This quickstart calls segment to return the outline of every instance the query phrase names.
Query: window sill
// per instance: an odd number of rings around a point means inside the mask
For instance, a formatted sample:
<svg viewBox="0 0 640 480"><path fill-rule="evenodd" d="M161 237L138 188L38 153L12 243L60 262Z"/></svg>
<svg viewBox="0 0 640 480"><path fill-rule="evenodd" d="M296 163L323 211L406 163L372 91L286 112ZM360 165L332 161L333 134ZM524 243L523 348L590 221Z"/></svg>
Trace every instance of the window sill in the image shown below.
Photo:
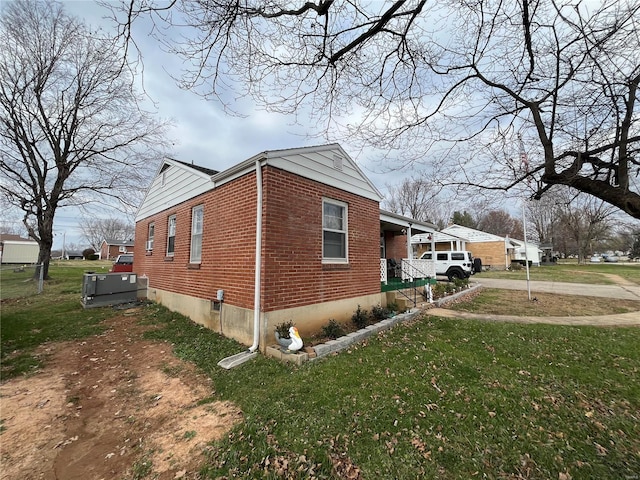
<svg viewBox="0 0 640 480"><path fill-rule="evenodd" d="M187 265L187 269L194 270L198 270L201 268L201 264L199 263L188 263Z"/></svg>
<svg viewBox="0 0 640 480"><path fill-rule="evenodd" d="M149 250L145 252L145 255L148 256L152 256L152 253L154 253L150 250Z"/></svg>
<svg viewBox="0 0 640 480"><path fill-rule="evenodd" d="M174 257L172 256L165 256L164 259L165 262L172 262L174 261Z"/></svg>
<svg viewBox="0 0 640 480"><path fill-rule="evenodd" d="M325 271L334 271L349 270L350 268L350 264L346 263L323 263L322 267L324 272Z"/></svg>

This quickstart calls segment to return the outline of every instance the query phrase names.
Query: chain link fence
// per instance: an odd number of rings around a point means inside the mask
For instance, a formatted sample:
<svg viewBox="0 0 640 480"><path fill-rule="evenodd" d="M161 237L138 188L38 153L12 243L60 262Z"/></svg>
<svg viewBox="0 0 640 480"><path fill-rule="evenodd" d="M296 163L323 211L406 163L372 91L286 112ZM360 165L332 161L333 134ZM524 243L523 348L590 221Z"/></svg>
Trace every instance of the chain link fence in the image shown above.
<svg viewBox="0 0 640 480"><path fill-rule="evenodd" d="M43 289L43 271L41 264L31 265L7 265L5 264L0 266L0 300L5 300L26 297L42 293Z"/></svg>

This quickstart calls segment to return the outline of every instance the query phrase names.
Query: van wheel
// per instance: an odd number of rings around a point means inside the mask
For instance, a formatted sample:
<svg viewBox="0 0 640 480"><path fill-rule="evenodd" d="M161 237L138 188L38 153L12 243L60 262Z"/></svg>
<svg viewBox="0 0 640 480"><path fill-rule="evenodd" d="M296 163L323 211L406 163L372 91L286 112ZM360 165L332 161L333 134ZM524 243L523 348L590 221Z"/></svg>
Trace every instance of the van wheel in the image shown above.
<svg viewBox="0 0 640 480"><path fill-rule="evenodd" d="M450 282L455 280L457 279L461 279L464 277L463 276L462 272L456 269L449 272L448 273L448 279Z"/></svg>

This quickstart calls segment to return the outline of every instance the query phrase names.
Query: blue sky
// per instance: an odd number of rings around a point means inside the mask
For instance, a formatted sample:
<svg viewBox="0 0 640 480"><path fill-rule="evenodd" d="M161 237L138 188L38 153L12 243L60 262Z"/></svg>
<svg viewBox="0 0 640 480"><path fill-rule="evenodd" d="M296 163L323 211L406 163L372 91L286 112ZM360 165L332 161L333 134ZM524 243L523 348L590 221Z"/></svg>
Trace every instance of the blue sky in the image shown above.
<svg viewBox="0 0 640 480"><path fill-rule="evenodd" d="M140 23L135 33L144 64L144 88L155 104L159 116L172 122L169 135L173 148L169 155L179 160L191 162L220 171L265 150L289 148L335 142L333 138L317 137L318 131L304 125L305 113L298 114L298 125L292 124L292 117L258 110L246 98L237 104L246 117L227 115L219 103L206 100L194 93L180 89L170 74L178 75L181 67L179 59L163 52L155 40L148 35L148 27ZM362 151L342 141L341 145L382 193L386 194L386 185L399 183L409 172L383 172L375 161L382 152ZM93 0L64 0L63 3L67 12L82 19L92 27L112 28L110 23L104 19L108 12ZM78 213L71 208L60 210L55 223L56 240L53 248L61 248L63 236L67 242L83 244L78 226ZM115 216L113 212L103 211L105 217Z"/></svg>

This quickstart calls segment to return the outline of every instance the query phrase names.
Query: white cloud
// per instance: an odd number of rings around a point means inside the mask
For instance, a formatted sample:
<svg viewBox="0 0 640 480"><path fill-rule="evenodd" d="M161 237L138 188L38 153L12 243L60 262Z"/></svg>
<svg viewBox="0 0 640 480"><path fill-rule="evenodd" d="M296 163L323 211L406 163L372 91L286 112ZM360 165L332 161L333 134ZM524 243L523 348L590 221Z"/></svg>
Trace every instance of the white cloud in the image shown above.
<svg viewBox="0 0 640 480"><path fill-rule="evenodd" d="M181 89L173 77L179 77L183 65L179 58L162 50L156 40L149 35L149 26L142 23L135 27L136 40L143 62L143 81L144 89L149 98L146 108L157 110L159 116L173 122L168 134L174 148L168 154L179 160L190 162L220 171L230 167L260 152L267 150L291 148L337 141L332 138L320 138L316 123L301 112L295 118L258 109L246 97L237 101L238 110L244 113L246 117L234 116L226 113L220 103L204 99L195 93ZM412 175L411 169L403 171L391 171L377 160L388 153L358 146L341 141L342 146L384 195L387 184L399 183L404 177ZM67 0L62 2L67 12L82 19L93 28L99 27L106 31L115 27L106 18L109 12L93 0ZM74 208L61 209L54 229L61 234L56 236L55 249L62 246L62 233L66 231L66 242L82 243L80 230L72 219L79 217ZM104 212L105 216L115 216L113 212ZM357 122L358 118L352 117L349 121Z"/></svg>

